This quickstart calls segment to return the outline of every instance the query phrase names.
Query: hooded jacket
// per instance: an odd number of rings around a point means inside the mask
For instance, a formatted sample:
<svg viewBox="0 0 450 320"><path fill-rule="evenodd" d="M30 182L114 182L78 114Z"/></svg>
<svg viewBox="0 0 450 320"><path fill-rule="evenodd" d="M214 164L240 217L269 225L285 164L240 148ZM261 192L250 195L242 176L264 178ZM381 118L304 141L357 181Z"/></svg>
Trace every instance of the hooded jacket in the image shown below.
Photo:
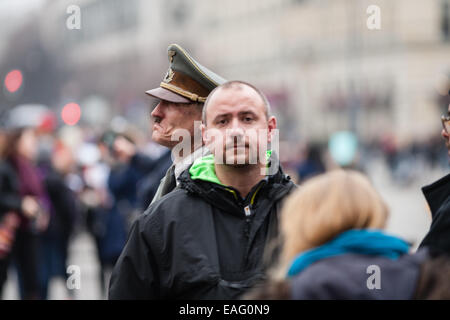
<svg viewBox="0 0 450 320"><path fill-rule="evenodd" d="M315 262L291 278L280 280L272 280L267 282L251 291L245 298L249 299L266 300L379 300L437 299L448 298L448 272L450 268L450 261L448 257L443 260L435 260L428 248L424 248L412 254L405 254L394 260L381 256L367 255L351 253L326 258Z"/></svg>
<svg viewBox="0 0 450 320"><path fill-rule="evenodd" d="M109 294L109 299L235 299L264 277L263 256L267 243L278 234L278 213L281 201L295 186L280 168L276 174L267 177L254 186L245 199L241 198L237 189L222 185L215 174L213 155L199 159L179 177L179 187L151 205L146 211L134 224L125 247L115 267L111 278Z"/></svg>

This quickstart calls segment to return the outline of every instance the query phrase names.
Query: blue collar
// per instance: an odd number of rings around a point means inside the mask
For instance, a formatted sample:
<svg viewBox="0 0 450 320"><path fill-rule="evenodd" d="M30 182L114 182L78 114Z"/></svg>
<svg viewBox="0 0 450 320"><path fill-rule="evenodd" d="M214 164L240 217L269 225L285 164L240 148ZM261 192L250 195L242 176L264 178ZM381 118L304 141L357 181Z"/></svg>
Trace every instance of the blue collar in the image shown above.
<svg viewBox="0 0 450 320"><path fill-rule="evenodd" d="M392 259L396 259L400 256L408 252L410 245L405 241L396 237L388 235L378 230L361 230L353 229L342 233L332 240L321 246L311 249L300 254L294 259L289 269L287 276L291 277L297 274L316 261L326 258L349 253L353 253L367 255L383 256Z"/></svg>

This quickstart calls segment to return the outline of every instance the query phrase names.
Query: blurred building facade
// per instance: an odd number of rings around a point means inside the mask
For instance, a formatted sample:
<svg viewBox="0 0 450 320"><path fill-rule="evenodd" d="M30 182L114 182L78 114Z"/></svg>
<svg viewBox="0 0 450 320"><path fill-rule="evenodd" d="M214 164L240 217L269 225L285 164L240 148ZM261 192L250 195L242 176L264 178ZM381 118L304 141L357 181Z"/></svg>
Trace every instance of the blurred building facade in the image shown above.
<svg viewBox="0 0 450 320"><path fill-rule="evenodd" d="M60 104L70 100L80 100L81 106L102 100L110 115L119 113L137 121L148 120L150 100L144 94L145 90L157 86L168 65L165 48L171 43L179 43L203 64L226 78L247 80L262 88L268 96L279 119L282 139L297 139L324 140L335 130L354 130L363 140L376 139L390 133L403 141L426 139L440 129L439 116L448 101L450 58L450 0L253 0L231 1L168 0L65 0L61 1L47 1L37 17L39 36L44 49L54 53L55 60L67 68L59 94ZM78 5L81 10L81 30L69 30L65 24L70 14L66 9L71 5ZM370 15L366 10L371 4L380 7L381 30L369 30L366 23Z"/></svg>
<svg viewBox="0 0 450 320"><path fill-rule="evenodd" d="M289 119L296 119L293 128L298 136L314 139L323 139L336 130L355 130L363 139L376 138L390 132L399 138L400 142L425 139L439 132L439 116L448 104L448 74L450 65L449 24L449 0L420 1L390 0L379 1L343 0L321 0L317 1L297 0L278 1L274 0L248 0L241 6L230 2L216 3L208 2L209 7L203 16L210 17L204 28L210 41L201 41L201 52L208 56L220 57L215 63L235 77L249 78L271 95L272 90L284 93L287 97L279 108L285 108ZM366 10L371 4L380 7L381 30L368 30L367 21L370 16Z"/></svg>

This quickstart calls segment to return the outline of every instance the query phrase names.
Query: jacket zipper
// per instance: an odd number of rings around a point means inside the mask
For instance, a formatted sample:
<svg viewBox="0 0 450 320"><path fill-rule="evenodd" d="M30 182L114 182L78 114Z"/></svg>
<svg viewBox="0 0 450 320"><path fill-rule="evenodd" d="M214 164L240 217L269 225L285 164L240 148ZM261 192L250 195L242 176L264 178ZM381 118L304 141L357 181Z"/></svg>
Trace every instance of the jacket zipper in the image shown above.
<svg viewBox="0 0 450 320"><path fill-rule="evenodd" d="M252 214L251 213L250 205L246 205L248 206L244 207L244 212L246 217L248 217Z"/></svg>

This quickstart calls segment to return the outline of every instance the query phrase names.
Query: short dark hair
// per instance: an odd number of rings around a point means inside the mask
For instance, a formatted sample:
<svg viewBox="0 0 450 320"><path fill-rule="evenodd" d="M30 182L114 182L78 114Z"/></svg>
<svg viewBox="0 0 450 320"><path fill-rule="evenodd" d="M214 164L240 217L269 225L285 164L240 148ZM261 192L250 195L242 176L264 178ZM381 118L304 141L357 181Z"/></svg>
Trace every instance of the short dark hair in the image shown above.
<svg viewBox="0 0 450 320"><path fill-rule="evenodd" d="M262 91L251 84L243 81L237 80L233 80L225 83L217 87L213 90L211 92L208 96L204 104L204 106L202 112L202 121L206 126L206 114L207 106L215 92L220 91L218 90L225 89L238 88L244 86L250 87L252 89L259 95L262 100L265 107L265 111L267 119L271 116L271 109L270 104L268 100Z"/></svg>

